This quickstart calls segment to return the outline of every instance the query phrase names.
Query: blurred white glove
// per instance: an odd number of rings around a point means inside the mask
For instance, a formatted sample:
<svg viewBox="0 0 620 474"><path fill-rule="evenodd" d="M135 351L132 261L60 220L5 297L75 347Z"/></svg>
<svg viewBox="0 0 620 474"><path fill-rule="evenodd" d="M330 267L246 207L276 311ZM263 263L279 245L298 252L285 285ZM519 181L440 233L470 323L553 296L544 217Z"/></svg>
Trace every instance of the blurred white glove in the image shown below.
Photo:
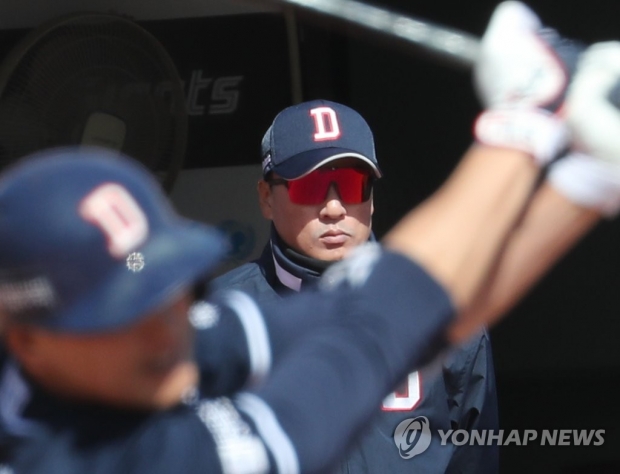
<svg viewBox="0 0 620 474"><path fill-rule="evenodd" d="M544 30L538 17L525 5L516 1L507 1L498 5L482 38L480 56L474 69L474 82L479 99L485 108L521 107L530 108L548 108L555 111L566 90L569 79L567 68L550 43L549 38L553 35L558 36L551 30Z"/></svg>
<svg viewBox="0 0 620 474"><path fill-rule="evenodd" d="M615 41L594 44L584 52L580 58L577 72L569 89L566 108L567 120L572 132L573 148L591 155L600 160L608 161L620 165L620 111L618 107L620 86L620 42ZM615 100L616 104L611 101Z"/></svg>
<svg viewBox="0 0 620 474"><path fill-rule="evenodd" d="M582 206L596 209L604 215L610 217L617 215L620 210L620 108L620 42L606 42L595 44L586 50L580 58L577 71L569 89L566 104L567 119L572 135L574 152L551 165L548 178L551 184L570 200Z"/></svg>
<svg viewBox="0 0 620 474"><path fill-rule="evenodd" d="M567 146L568 134L564 121L554 114L563 103L570 76L570 69L581 48L559 37L555 31L543 28L539 19L528 7L518 1L508 1L502 3L495 9L481 42L480 56L474 68L474 84L481 103L487 108L478 119L474 128L474 134L478 141L488 145L518 149L532 155L539 164L545 165Z"/></svg>
<svg viewBox="0 0 620 474"><path fill-rule="evenodd" d="M583 207L594 209L609 218L615 217L620 210L620 167L611 162L599 160L589 155L577 152L572 152L551 165L547 177L551 185L559 192L571 201Z"/></svg>

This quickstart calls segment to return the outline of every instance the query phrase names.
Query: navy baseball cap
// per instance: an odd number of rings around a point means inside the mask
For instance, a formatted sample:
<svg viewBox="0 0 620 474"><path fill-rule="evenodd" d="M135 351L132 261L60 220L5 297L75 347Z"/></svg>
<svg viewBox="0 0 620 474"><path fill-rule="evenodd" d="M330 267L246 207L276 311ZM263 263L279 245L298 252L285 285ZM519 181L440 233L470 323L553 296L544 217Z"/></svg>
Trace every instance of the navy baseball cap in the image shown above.
<svg viewBox="0 0 620 474"><path fill-rule="evenodd" d="M111 151L98 148L80 147L54 149L37 153L20 161L0 175L0 312L17 322L38 325L54 331L78 333L94 333L118 329L130 324L166 303L182 289L191 289L195 283L210 274L225 254L226 246L223 237L211 227L182 218L175 212L152 174L138 162Z"/></svg>
<svg viewBox="0 0 620 474"><path fill-rule="evenodd" d="M286 108L278 114L264 136L261 149L263 176L273 171L285 179L297 179L333 160L348 157L356 158L367 164L379 178L381 174L376 157L373 135L368 124L360 114L345 105L325 100L313 100Z"/></svg>

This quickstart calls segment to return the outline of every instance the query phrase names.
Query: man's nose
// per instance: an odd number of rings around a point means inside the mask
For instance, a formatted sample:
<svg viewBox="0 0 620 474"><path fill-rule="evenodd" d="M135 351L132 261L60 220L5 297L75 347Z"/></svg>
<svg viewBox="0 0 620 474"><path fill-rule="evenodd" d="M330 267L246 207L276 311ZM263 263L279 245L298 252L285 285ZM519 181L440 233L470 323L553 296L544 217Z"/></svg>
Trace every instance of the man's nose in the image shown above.
<svg viewBox="0 0 620 474"><path fill-rule="evenodd" d="M346 209L338 193L336 185L332 183L329 188L321 212L321 216L328 218L338 218L346 215Z"/></svg>

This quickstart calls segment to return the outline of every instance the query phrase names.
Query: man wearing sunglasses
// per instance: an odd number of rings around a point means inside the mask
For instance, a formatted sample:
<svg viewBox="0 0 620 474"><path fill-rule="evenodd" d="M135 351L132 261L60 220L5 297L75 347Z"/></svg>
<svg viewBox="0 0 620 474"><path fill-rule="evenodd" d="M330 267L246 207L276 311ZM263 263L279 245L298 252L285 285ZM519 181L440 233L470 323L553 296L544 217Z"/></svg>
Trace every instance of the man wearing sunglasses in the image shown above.
<svg viewBox="0 0 620 474"><path fill-rule="evenodd" d="M469 311L499 291L519 292L530 284L603 216L620 211L620 113L609 97L620 79L620 43L593 46L586 52L567 101L567 122L542 110L536 93L549 90L547 81L527 81L529 95L504 94L516 108L497 108L493 102L481 118L504 118L489 134L476 127L477 140L440 190L407 215L383 237L383 246L363 245L350 258L332 267L321 281L321 293L304 292L264 312L245 295L234 291L219 309L202 300L194 303L194 286L214 271L225 250L221 238L213 228L178 217L147 170L128 159L100 149L47 150L20 163L0 176L0 366L0 471L7 473L236 473L326 473L356 435L384 396L404 376L450 343L462 342L483 321L495 321L501 314ZM539 54L525 79L544 79L561 66L541 41L527 42ZM558 189L551 194L546 182L531 196L542 169L566 145L573 147L572 161L552 163L550 181ZM209 399L221 378L243 379L243 391L232 398ZM531 40L537 23L520 21L515 36ZM206 373L200 353L211 350L218 371ZM494 67L491 85L515 92ZM299 337L290 328L305 323L315 328ZM576 143L556 132L569 125ZM600 134L598 126L605 117L607 133ZM518 256L516 269L504 256ZM567 80L552 89L563 94ZM509 19L520 12L509 6ZM488 58L483 40L482 61Z"/></svg>
<svg viewBox="0 0 620 474"><path fill-rule="evenodd" d="M259 259L241 266L215 280L214 287L221 289L237 289L249 293L261 302L278 302L283 294L310 288L331 264L344 258L350 251L374 238L371 229L373 206L373 185L382 175L377 161L372 130L361 115L345 105L325 100L314 100L286 108L278 114L262 139L263 179L258 182L259 203L264 217L272 222L271 237ZM465 429L498 429L494 372L488 334L482 330L472 340L453 351L442 365L411 373L398 390L388 396L377 410L379 414L373 427L341 466L342 472L351 473L380 472L410 472L420 469L427 473L458 469L462 472L497 472L497 447L442 446L436 430ZM406 459L401 456L393 438L394 431L402 421L425 416L434 434L431 444L423 456Z"/></svg>

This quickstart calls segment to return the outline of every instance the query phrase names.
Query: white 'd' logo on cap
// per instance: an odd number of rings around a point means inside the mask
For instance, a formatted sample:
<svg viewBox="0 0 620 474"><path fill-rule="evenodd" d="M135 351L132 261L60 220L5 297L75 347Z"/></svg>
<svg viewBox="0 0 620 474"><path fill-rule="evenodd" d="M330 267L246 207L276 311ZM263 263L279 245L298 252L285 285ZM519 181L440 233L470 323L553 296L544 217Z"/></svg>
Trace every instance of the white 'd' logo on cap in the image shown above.
<svg viewBox="0 0 620 474"><path fill-rule="evenodd" d="M331 107L319 107L310 110L310 114L314 118L316 131L314 135L314 141L334 140L340 137L340 129L336 113Z"/></svg>
<svg viewBox="0 0 620 474"><path fill-rule="evenodd" d="M126 189L115 183L103 183L82 200L79 210L80 214L85 220L94 224L99 227L106 237L109 253L116 258L123 257L143 243L148 235L148 219L138 204Z"/></svg>

